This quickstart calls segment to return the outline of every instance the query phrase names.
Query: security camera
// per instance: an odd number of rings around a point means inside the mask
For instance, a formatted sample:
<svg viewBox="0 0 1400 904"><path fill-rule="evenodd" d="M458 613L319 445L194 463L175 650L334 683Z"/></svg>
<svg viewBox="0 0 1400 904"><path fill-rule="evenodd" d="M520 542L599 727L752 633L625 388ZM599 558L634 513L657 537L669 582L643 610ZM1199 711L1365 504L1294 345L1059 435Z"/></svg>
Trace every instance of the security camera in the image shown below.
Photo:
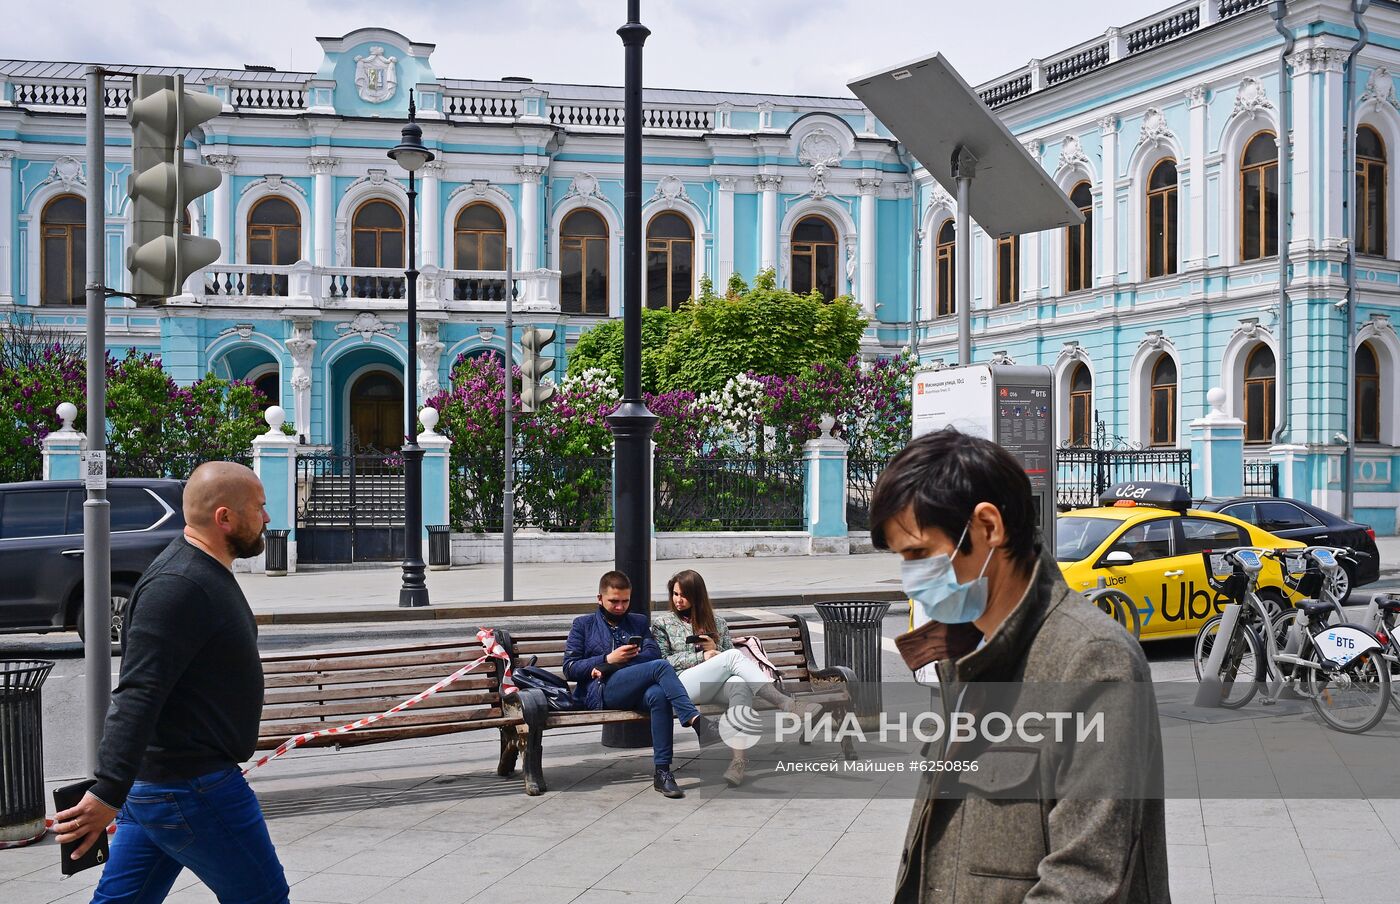
<svg viewBox="0 0 1400 904"><path fill-rule="evenodd" d="M1348 298L1343 298L1338 301L1334 303L1334 307L1339 310L1344 310L1348 303Z"/></svg>

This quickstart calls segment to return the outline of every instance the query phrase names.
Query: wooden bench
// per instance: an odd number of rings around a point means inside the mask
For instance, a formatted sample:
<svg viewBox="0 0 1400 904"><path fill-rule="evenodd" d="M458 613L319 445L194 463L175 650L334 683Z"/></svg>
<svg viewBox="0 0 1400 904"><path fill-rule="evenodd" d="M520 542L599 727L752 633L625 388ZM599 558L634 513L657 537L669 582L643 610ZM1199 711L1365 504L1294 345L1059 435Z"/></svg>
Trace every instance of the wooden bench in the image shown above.
<svg viewBox="0 0 1400 904"><path fill-rule="evenodd" d="M269 751L295 735L338 726L388 710L482 656L483 650L473 633L472 639L355 650L263 654L265 692L257 749ZM350 746L495 728L501 731L502 761L498 770L503 776L513 772L520 715L505 712L500 695L501 661L491 659L435 695L398 714L356 731L313 739L304 746ZM511 750L509 765L504 755Z"/></svg>
<svg viewBox="0 0 1400 904"><path fill-rule="evenodd" d="M728 622L733 637L756 636L762 640L766 653L783 675L782 691L805 702L817 702L839 718L851 708L850 686L856 681L850 668L840 667L817 669L806 622L799 617ZM524 788L528 795L543 794L547 789L542 768L542 738L547 729L649 721L649 714L628 710L548 711L542 691L525 690L501 701L505 716L515 718L510 727L502 729L502 752L498 774L505 776L513 773L517 751L523 754ZM563 654L568 631L558 631L512 635L497 630L497 637L515 663L535 657L535 665L562 675ZM848 760L855 757L854 745L848 737L842 737L842 749ZM724 712L723 705L711 704L699 707L707 716ZM516 734L514 744L508 749L504 736L509 732ZM763 700L755 700L756 707L764 708Z"/></svg>

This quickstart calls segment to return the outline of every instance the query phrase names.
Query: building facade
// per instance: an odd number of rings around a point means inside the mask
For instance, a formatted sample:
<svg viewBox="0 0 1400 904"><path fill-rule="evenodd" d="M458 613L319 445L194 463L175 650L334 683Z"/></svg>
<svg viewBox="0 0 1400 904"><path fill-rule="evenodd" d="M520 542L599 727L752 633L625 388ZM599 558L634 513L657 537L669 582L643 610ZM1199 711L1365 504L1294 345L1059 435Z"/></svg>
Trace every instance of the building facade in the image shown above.
<svg viewBox="0 0 1400 904"><path fill-rule="evenodd" d="M1349 0L1293 0L1282 18L1290 48L1261 0L1189 0L984 84L978 92L1087 216L1085 226L1012 238L972 232L973 360L1049 365L1056 371L1060 440L1185 448L1212 386L1226 391L1225 411L1244 422L1247 457L1277 462L1282 492L1341 511L1350 497L1357 518L1394 534L1400 502L1400 311L1400 227L1389 185L1389 158L1400 139L1400 3L1373 2L1357 24ZM320 40L325 58L318 71L184 70L189 87L219 96L226 108L188 152L224 170L224 184L189 211L190 230L220 239L224 256L160 309L109 301L110 346L156 352L179 381L206 373L257 381L312 445L398 445L406 354L420 360L419 400L446 383L457 356L502 350L506 251L520 280L517 326L555 327L558 370L580 332L621 310L622 92L618 88L441 78L432 69L433 47L381 28ZM912 344L929 367L956 361L954 201L856 99L649 89L644 99L645 288L649 307L681 304L707 275L717 284L773 267L783 286L853 296L869 318L865 353L888 355ZM66 329L82 330L83 197L95 181L83 170L83 67L72 64L0 61L0 310ZM405 336L405 178L388 156L406 116L410 88L435 161L418 174L419 336ZM122 114L130 82L108 82L107 285L123 288L130 140Z"/></svg>

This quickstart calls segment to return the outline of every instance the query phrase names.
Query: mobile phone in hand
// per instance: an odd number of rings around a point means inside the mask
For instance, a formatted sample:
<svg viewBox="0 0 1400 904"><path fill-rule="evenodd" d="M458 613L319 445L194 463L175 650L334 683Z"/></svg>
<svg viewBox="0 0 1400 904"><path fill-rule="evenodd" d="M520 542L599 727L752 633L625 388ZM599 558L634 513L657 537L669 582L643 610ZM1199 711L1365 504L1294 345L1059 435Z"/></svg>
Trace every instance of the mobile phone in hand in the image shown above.
<svg viewBox="0 0 1400 904"><path fill-rule="evenodd" d="M60 863L62 876L69 876L92 867L105 863L108 858L109 849L108 836L104 828L96 842L80 859L74 860L71 856L81 842L75 841L63 843L60 847ZM53 790L56 812L61 812L78 805L88 790L97 783L94 779L88 779Z"/></svg>
<svg viewBox="0 0 1400 904"><path fill-rule="evenodd" d="M693 634L688 636L685 640L686 644L698 645L703 642L703 637L700 635L695 635Z"/></svg>
<svg viewBox="0 0 1400 904"><path fill-rule="evenodd" d="M644 639L638 635L627 637L627 644L641 648Z"/></svg>

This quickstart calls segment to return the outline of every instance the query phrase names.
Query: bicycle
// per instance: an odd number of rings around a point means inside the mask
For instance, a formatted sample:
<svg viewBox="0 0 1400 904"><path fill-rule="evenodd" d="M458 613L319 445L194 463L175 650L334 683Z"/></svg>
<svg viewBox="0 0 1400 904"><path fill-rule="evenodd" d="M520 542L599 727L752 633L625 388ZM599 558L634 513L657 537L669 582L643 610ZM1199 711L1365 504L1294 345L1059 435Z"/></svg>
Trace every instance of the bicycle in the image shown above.
<svg viewBox="0 0 1400 904"><path fill-rule="evenodd" d="M1383 645L1382 656L1386 660L1391 677L1391 697L1395 706L1400 707L1400 638L1396 637L1400 618L1400 593L1382 593L1374 594L1363 616L1361 623L1371 631Z"/></svg>
<svg viewBox="0 0 1400 904"><path fill-rule="evenodd" d="M1235 710L1247 704L1263 688L1265 706L1276 703L1285 687L1309 699L1320 717L1332 728L1347 733L1363 733L1376 725L1384 715L1391 696L1390 667L1383 655L1383 646L1373 634L1356 624L1327 625L1330 616L1340 611L1335 601L1302 600L1287 633L1283 651L1261 638L1275 638L1278 625L1256 591L1264 557L1279 560L1298 551L1237 547L1219 553L1205 552L1207 582L1233 602L1210 635L1205 624L1197 636L1201 679L1220 682L1220 705ZM1221 628L1230 631L1225 650L1217 650Z"/></svg>

